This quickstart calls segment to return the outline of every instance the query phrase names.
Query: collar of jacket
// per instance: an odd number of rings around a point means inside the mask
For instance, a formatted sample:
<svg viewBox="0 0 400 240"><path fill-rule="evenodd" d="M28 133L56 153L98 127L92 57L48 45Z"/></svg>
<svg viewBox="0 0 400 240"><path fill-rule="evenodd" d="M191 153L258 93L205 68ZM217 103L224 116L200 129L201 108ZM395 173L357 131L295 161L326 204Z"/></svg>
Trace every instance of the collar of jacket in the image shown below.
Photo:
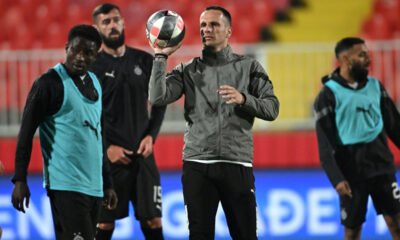
<svg viewBox="0 0 400 240"><path fill-rule="evenodd" d="M104 49L99 52L98 57L100 54L104 54L102 55L106 56L106 58L111 59L119 59L124 58L127 54L127 52L129 48L126 44L125 46L125 50L122 54L118 56L116 55L110 54L104 51Z"/></svg>
<svg viewBox="0 0 400 240"><path fill-rule="evenodd" d="M218 52L212 52L208 50L205 48L203 48L202 53L201 60L208 65L213 66L223 65L227 63L233 59L233 54L230 45L227 46L227 47L222 50Z"/></svg>
<svg viewBox="0 0 400 240"><path fill-rule="evenodd" d="M322 80L323 84L325 84L328 80L332 79L337 82L341 85L347 88L352 89L348 84L346 80L340 75L340 68L338 68L330 74L323 77ZM367 78L364 80L366 81L358 82L358 85L356 89L360 89L364 87L365 86L367 82Z"/></svg>

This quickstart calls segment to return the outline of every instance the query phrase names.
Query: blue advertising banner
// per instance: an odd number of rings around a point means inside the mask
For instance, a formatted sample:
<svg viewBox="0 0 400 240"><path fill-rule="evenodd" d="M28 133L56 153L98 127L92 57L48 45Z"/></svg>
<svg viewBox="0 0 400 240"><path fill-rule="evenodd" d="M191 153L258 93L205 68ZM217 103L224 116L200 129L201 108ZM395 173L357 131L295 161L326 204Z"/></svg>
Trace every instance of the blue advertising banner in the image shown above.
<svg viewBox="0 0 400 240"><path fill-rule="evenodd" d="M339 198L322 170L256 170L255 174L256 180L256 195L258 207L258 234L260 239L343 239L343 228L340 223ZM45 191L42 187L42 176L29 176L28 181L31 192L31 199L26 214L20 213L13 209L10 198L13 186L9 177L0 177L0 225L3 230L3 239L54 239L54 233L50 205ZM163 229L166 239L188 239L187 224L180 179L180 172L161 172L163 200ZM391 239L389 232L382 217L377 215L370 200L366 220L363 226L362 239ZM112 239L144 239L139 226L131 209L131 213L129 217L118 222ZM216 217L216 239L230 239L228 230L221 206Z"/></svg>

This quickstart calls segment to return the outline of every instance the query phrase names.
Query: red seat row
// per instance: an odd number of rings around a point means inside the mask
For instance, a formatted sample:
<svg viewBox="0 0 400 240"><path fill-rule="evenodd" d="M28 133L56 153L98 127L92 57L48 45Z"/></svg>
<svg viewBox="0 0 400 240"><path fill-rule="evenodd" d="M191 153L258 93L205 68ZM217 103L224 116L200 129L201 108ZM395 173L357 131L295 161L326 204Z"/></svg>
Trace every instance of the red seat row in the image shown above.
<svg viewBox="0 0 400 240"><path fill-rule="evenodd" d="M400 38L400 0L377 0L374 4L372 13L364 22L362 26L361 34L365 39L379 40L396 38Z"/></svg>
<svg viewBox="0 0 400 240"><path fill-rule="evenodd" d="M115 0L114 3L120 6L126 21L126 32L127 42L142 45L147 43L145 36L145 23L148 17L154 12L161 9L169 9L174 10L182 16L186 24L187 32L185 39L185 44L200 44L198 19L201 12L208 5L221 5L231 12L233 20L233 28L235 33L232 41L242 43L255 42L259 41L260 30L262 26L270 24L274 19L275 11L289 7L290 0L250 0L246 1L236 0L204 0L200 1L180 0L171 1L149 0L138 1L124 0ZM0 18L3 24L3 28L0 32L0 49L8 48L15 49L46 48L60 48L64 47L68 30L75 24L84 23L92 24L91 13L92 9L103 1L97 0L80 1L76 0L0 0Z"/></svg>

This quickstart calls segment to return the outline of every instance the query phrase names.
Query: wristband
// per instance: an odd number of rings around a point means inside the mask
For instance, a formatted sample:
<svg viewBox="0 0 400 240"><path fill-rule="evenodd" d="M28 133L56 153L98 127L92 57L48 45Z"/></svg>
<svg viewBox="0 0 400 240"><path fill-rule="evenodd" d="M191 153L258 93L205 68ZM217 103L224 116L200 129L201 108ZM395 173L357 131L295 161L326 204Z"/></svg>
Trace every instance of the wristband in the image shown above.
<svg viewBox="0 0 400 240"><path fill-rule="evenodd" d="M155 58L163 58L167 59L168 57L168 55L163 53L156 53L155 56Z"/></svg>

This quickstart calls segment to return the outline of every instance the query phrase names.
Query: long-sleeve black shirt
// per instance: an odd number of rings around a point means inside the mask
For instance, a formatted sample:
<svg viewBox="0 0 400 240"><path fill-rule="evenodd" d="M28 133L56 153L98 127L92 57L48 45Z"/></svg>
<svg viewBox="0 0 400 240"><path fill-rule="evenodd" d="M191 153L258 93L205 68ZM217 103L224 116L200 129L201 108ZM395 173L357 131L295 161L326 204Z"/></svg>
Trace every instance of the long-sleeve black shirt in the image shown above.
<svg viewBox="0 0 400 240"><path fill-rule="evenodd" d="M143 51L126 46L126 52L121 56L113 56L103 51L98 54L96 62L92 66L92 71L96 74L102 85L103 89L103 139L105 148L111 145L118 145L130 150L136 152L142 139L147 135L151 135L154 142L158 134L165 114L166 107L151 107L150 116L148 110L148 87L152 66L153 56Z"/></svg>
<svg viewBox="0 0 400 240"><path fill-rule="evenodd" d="M58 112L61 108L64 97L64 87L61 79L55 70L51 68L45 73L35 80L29 93L26 102L23 114L20 131L18 136L15 161L15 174L12 181L26 181L27 175L27 171L31 156L33 137L40 123L44 121L46 117L50 116ZM66 68L65 68L82 95L95 102L99 96L88 74L81 76L72 76ZM111 182L109 174L109 165L106 161L103 165L103 174L104 188L108 188L111 187Z"/></svg>
<svg viewBox="0 0 400 240"><path fill-rule="evenodd" d="M393 161L393 156L388 147L387 136L394 142L397 147L400 147L400 115L391 99L382 84L380 88L381 94L380 105L384 126L383 130L373 142L345 145L341 145L340 143L335 120L335 98L334 93L326 86L324 85L314 103L314 108L317 118L316 127L321 165L327 174L333 186L335 186L342 180L355 181L366 179L377 175L394 173L395 169ZM322 79L323 83L330 79L333 79L346 88L350 88L345 79L340 76L338 68L331 75L327 76ZM367 81L359 83L356 89L362 89Z"/></svg>

